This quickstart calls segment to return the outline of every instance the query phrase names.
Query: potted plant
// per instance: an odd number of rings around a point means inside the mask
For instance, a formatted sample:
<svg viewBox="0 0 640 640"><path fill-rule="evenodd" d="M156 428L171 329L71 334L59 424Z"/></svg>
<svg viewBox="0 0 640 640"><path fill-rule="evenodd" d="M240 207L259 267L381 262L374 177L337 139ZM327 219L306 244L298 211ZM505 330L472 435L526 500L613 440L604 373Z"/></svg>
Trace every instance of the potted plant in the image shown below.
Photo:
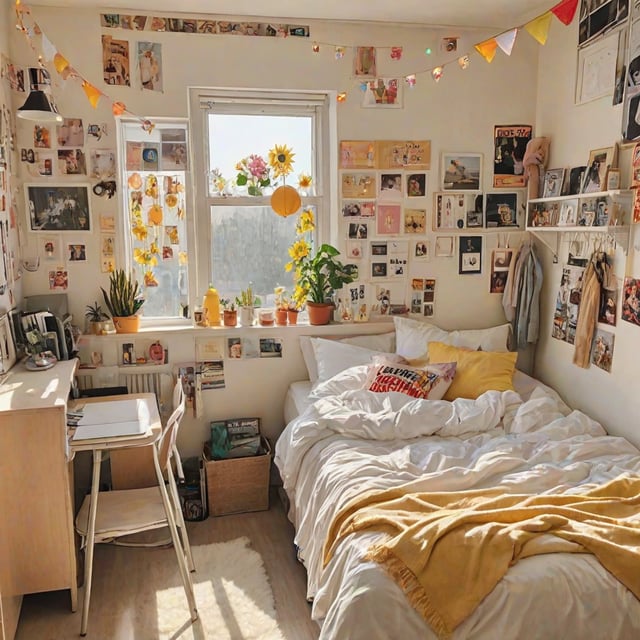
<svg viewBox="0 0 640 640"><path fill-rule="evenodd" d="M141 317L137 314L144 303L144 299L138 283L133 277L120 268L110 273L109 280L110 284L108 292L101 287L105 303L118 333L133 333L138 331Z"/></svg>
<svg viewBox="0 0 640 640"><path fill-rule="evenodd" d="M109 319L109 317L103 310L96 300L93 305L86 305L85 317L89 324L89 333L100 335L104 329L104 321Z"/></svg>
<svg viewBox="0 0 640 640"><path fill-rule="evenodd" d="M239 309L239 314L240 324L243 326L252 326L255 321L255 307L260 306L261 302L260 298L254 295L251 282L248 287L240 292L240 295L236 297L235 302Z"/></svg>
<svg viewBox="0 0 640 640"><path fill-rule="evenodd" d="M274 288L275 300L275 323L279 326L287 326L287 313L289 304L289 300L284 287L279 285Z"/></svg>
<svg viewBox="0 0 640 640"><path fill-rule="evenodd" d="M295 231L299 237L288 250L292 260L286 267L289 271L295 268L295 278L296 284L293 299L298 307L306 303L310 325L329 324L334 306L333 301L334 293L357 278L357 268L352 265L345 265L337 258L340 254L336 248L329 244L322 244L312 256L310 244L303 236L313 231L315 227L312 209L305 209L301 214Z"/></svg>
<svg viewBox="0 0 640 640"><path fill-rule="evenodd" d="M230 299L223 299L221 302L223 306L223 322L224 326L231 327L235 327L237 324L237 311L235 302Z"/></svg>

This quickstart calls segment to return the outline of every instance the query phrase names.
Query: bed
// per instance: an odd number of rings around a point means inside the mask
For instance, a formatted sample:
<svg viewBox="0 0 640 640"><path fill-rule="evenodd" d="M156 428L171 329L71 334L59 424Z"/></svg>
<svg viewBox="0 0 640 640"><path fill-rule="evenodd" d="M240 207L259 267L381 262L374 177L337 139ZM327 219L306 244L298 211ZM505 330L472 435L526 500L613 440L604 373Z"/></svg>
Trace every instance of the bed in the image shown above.
<svg viewBox="0 0 640 640"><path fill-rule="evenodd" d="M319 339L314 344L319 373L308 364L311 380L293 384L287 399L287 426L276 444L275 457L289 501L289 516L295 527L295 545L307 571L307 597L312 603L312 616L321 626L321 639L397 638L417 639L445 637L487 640L518 638L640 638L640 604L634 593L640 589L636 583L626 586L590 553L540 553L518 560L454 628L442 629L421 615L382 563L369 558L372 550L390 537L380 527L346 528L327 550L324 543L356 501L399 491L446 495L496 491L505 496L535 495L547 500L582 500L585 494L618 479L636 479L640 474L640 451L625 439L607 435L601 426L583 413L570 409L552 389L517 370L511 372L512 389L482 391L476 398L415 397L402 392L376 393L370 390L374 369L394 364L400 369L438 341L470 353L506 350L505 328L474 332L445 332L432 326L404 319L395 322L395 333L386 337L387 356L364 338L360 344L330 345ZM624 524L640 539L639 501L636 495L632 515ZM465 593L453 593L451 602L464 601Z"/></svg>

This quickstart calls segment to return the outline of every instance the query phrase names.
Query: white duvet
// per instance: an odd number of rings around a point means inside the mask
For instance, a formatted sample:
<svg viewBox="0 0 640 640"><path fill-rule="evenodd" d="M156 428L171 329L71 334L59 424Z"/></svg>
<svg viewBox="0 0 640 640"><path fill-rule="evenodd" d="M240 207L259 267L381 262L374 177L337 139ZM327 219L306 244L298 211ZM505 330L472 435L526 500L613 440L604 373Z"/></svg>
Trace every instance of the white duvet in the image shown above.
<svg viewBox="0 0 640 640"><path fill-rule="evenodd" d="M322 625L321 638L340 640L435 638L434 634L379 565L360 559L378 534L357 534L345 538L327 568L321 568L325 535L335 513L351 498L368 489L383 489L409 483L418 491L451 491L499 486L509 493L566 493L583 491L585 485L599 484L625 473L640 474L640 451L624 439L608 436L600 425L582 413L568 409L556 394L541 385L525 402L516 392L487 392L475 400L437 401L417 400L398 393L378 394L361 389L368 367L352 368L313 389L313 403L300 416L290 422L276 444L275 459L291 502L290 517L296 528L295 542L308 573L308 598L313 600L312 616ZM606 640L640 638L640 602L589 554L555 554L531 557L515 565L473 614L455 630L454 639L504 640L545 639Z"/></svg>

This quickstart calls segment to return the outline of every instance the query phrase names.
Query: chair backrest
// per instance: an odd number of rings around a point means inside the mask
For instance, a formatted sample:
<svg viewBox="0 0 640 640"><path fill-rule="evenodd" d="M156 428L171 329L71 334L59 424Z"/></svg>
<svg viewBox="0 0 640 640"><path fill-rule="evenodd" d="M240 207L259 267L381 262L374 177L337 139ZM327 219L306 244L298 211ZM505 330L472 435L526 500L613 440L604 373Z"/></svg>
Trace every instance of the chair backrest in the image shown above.
<svg viewBox="0 0 640 640"><path fill-rule="evenodd" d="M182 382L179 377L174 389L173 395L175 407L162 429L162 433L157 443L160 467L163 470L169 470L169 464L175 448L178 430L186 409L186 402L182 386Z"/></svg>

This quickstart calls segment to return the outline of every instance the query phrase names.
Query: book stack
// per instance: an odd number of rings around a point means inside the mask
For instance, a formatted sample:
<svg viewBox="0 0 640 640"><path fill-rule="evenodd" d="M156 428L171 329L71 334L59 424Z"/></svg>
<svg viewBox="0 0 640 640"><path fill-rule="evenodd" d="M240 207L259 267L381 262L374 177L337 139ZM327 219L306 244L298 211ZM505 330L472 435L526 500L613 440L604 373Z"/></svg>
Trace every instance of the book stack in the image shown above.
<svg viewBox="0 0 640 640"><path fill-rule="evenodd" d="M261 452L260 429L260 418L239 418L211 422L211 450L215 458L233 458L254 456Z"/></svg>

